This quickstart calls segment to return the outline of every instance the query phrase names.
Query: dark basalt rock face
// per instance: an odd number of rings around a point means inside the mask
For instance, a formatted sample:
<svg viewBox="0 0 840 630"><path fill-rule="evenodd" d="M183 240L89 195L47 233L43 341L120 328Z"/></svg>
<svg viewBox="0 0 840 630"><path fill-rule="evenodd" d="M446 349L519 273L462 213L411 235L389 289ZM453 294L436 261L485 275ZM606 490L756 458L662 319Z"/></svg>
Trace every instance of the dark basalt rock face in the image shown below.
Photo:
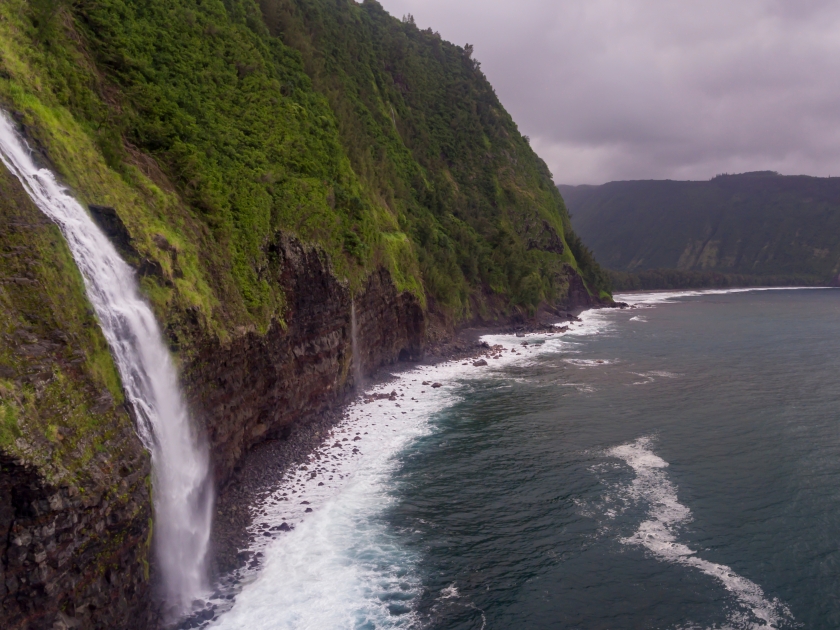
<svg viewBox="0 0 840 630"><path fill-rule="evenodd" d="M93 204L89 204L88 208L93 219L115 247L124 260L135 268L139 276L154 276L166 286L172 286L159 262L142 256L135 247L131 235L114 207ZM177 254L171 247L164 237L156 234L155 243L160 249L168 252L177 258ZM177 261L173 259L176 269L177 274Z"/></svg>
<svg viewBox="0 0 840 630"><path fill-rule="evenodd" d="M100 228L123 256L123 257L134 256L139 256L133 246L131 235L119 216L115 208L101 205L89 204L89 209L91 216Z"/></svg>
<svg viewBox="0 0 840 630"><path fill-rule="evenodd" d="M357 351L361 359L361 366L364 374L369 375L382 366L397 361L415 361L422 358L425 340L425 317L422 307L416 297L409 293L398 294L387 271L381 268L369 277L364 292L356 301L356 307L359 347Z"/></svg>
<svg viewBox="0 0 840 630"><path fill-rule="evenodd" d="M570 266L566 265L567 275L569 286L567 298L560 306L567 309L572 310L582 309L597 306L609 305L611 303L604 303L598 298L590 294L585 285L583 280L577 272Z"/></svg>
<svg viewBox="0 0 840 630"><path fill-rule="evenodd" d="M528 250L539 249L561 255L565 252L565 247L563 241L548 221L542 219L542 230L538 239L530 238L528 242Z"/></svg>
<svg viewBox="0 0 840 630"><path fill-rule="evenodd" d="M283 286L287 302L284 326L274 323L265 335L248 332L227 343L206 342L184 368L184 380L193 412L206 429L217 480L223 484L250 447L268 439L285 437L295 423L305 423L344 401L352 386L351 298L349 289L335 278L323 252L282 234L273 248L279 261L277 281ZM368 373L387 363L418 357L422 351L424 332L423 313L418 301L411 294L398 294L385 269L370 275L363 294L355 301L364 371Z"/></svg>
<svg viewBox="0 0 840 630"><path fill-rule="evenodd" d="M117 484L117 492L88 490L83 493L73 486L55 487L47 483L34 468L21 465L9 457L0 456L0 611L3 629L135 628L139 630L154 625L146 563L151 509L146 478L149 473L148 459L141 452L136 462L121 462L123 476Z"/></svg>

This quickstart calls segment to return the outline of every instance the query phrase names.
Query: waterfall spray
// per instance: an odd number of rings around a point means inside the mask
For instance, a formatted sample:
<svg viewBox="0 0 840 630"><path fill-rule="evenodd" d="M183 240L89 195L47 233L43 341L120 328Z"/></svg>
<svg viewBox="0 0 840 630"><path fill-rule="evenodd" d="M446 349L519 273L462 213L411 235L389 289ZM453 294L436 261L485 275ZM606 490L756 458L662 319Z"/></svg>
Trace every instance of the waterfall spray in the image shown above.
<svg viewBox="0 0 840 630"><path fill-rule="evenodd" d="M361 362L360 345L358 339L358 334L355 301L351 300L351 340L352 362L355 390L360 391L364 389L364 380Z"/></svg>
<svg viewBox="0 0 840 630"><path fill-rule="evenodd" d="M20 181L33 202L61 229L84 279L87 295L95 311L121 376L126 396L136 413L137 433L152 457L156 555L166 590L167 602L179 612L186 612L190 602L206 588L205 564L209 540L213 501L207 447L195 434L177 382L177 375L153 313L140 293L133 270L121 258L113 246L84 209L56 180L52 173L35 165L28 148L19 137L7 115L0 110L0 160Z"/></svg>

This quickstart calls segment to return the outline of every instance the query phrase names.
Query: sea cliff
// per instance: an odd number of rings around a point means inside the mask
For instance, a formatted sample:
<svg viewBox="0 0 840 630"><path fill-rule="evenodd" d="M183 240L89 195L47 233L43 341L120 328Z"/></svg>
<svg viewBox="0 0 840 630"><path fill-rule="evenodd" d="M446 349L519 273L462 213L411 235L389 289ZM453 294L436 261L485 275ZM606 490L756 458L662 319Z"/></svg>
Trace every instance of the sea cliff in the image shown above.
<svg viewBox="0 0 840 630"><path fill-rule="evenodd" d="M73 2L9 0L0 7L0 106L11 113L40 163L54 172L84 204L136 273L170 345L197 428L209 441L215 481L222 488L254 447L314 422L347 400L354 388L354 352L365 376L390 363L420 359L426 348L467 325L525 321L540 312L610 303L606 277L571 229L568 214L548 171L498 101L468 47L453 46L431 32L388 16L376 2L236 0L195 2L122 0ZM8 628L147 628L157 623L150 542L154 534L149 458L135 433L116 370L62 235L34 206L13 176L0 167L0 463L0 611ZM355 308L357 333L354 347L350 316Z"/></svg>

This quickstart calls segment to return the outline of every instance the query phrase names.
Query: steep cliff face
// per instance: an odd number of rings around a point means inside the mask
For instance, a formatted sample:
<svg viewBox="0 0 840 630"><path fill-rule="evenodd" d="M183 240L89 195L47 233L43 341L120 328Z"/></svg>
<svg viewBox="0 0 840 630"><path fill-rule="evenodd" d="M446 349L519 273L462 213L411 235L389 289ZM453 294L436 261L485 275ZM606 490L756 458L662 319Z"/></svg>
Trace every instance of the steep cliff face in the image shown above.
<svg viewBox="0 0 840 630"><path fill-rule="evenodd" d="M344 394L350 363L349 330L350 314L350 298L348 288L336 280L322 251L291 238L281 237L275 245L275 280L281 283L287 295L287 324L274 323L265 334L247 331L224 343L211 339L199 344L199 349L184 367L186 388L197 418L206 428L217 477L223 481L250 446L267 438L280 436L296 421L304 422L336 402Z"/></svg>
<svg viewBox="0 0 840 630"><path fill-rule="evenodd" d="M413 361L422 358L426 339L426 321L425 314L416 296L407 292L398 293L386 269L380 269L369 277L363 292L356 301L358 347L354 350L358 354L362 375L369 375L382 366L397 361Z"/></svg>
<svg viewBox="0 0 840 630"><path fill-rule="evenodd" d="M251 447L269 438L281 437L345 400L353 389L353 352L367 376L384 364L421 357L432 330L436 339L471 321L489 322L610 299L593 260L575 237L550 174L503 108L470 52L390 16L375 2L308 0L84 0L79 2L8 0L0 5L0 107L13 112L27 138L91 213L138 272L139 282L159 318L179 367L193 414L210 445L216 479L223 485ZM40 215L7 172L0 173L0 487L0 604L10 627L145 627L151 598L147 577L152 523L149 462L123 405L121 385L61 234ZM351 309L356 311L356 346L351 335Z"/></svg>
<svg viewBox="0 0 840 630"><path fill-rule="evenodd" d="M122 401L118 377L85 295L82 281L58 229L33 206L15 179L0 167L0 417L0 624L5 629L87 627L146 627L150 615L148 566L151 513L149 458L139 442Z"/></svg>

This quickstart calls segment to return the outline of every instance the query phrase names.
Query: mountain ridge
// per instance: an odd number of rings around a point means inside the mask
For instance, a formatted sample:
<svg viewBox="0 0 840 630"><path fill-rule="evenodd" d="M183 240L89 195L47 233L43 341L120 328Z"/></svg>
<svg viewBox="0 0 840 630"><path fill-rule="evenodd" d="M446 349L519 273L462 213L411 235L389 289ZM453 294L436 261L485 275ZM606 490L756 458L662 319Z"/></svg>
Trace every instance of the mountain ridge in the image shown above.
<svg viewBox="0 0 840 630"><path fill-rule="evenodd" d="M783 176L770 170L733 175L720 175L707 181L641 180L608 183L600 186L558 186L574 218L574 226L604 265L619 274L649 274L656 270L674 270L702 278L704 274L726 275L741 282L764 284L776 280L786 284L792 280L808 284L826 284L836 280L840 269L840 246L833 237L840 228L840 179L803 176Z"/></svg>

